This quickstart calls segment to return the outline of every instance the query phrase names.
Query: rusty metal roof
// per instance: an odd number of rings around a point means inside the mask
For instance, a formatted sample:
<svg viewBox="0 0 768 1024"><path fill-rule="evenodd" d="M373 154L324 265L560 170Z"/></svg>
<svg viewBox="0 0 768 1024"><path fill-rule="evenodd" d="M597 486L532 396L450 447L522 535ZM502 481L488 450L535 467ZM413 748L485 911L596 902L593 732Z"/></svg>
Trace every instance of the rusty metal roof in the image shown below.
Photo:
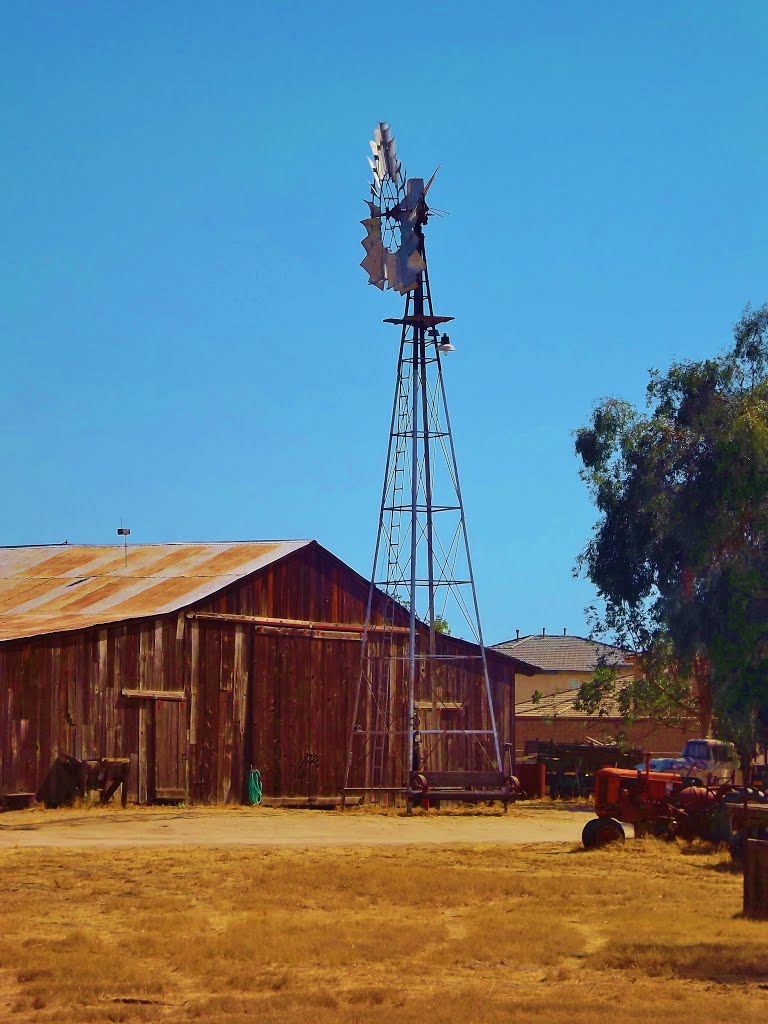
<svg viewBox="0 0 768 1024"><path fill-rule="evenodd" d="M123 545L52 545L0 548L0 641L69 630L172 612L205 598L233 582L313 542L308 540L211 543L128 544L126 561Z"/></svg>

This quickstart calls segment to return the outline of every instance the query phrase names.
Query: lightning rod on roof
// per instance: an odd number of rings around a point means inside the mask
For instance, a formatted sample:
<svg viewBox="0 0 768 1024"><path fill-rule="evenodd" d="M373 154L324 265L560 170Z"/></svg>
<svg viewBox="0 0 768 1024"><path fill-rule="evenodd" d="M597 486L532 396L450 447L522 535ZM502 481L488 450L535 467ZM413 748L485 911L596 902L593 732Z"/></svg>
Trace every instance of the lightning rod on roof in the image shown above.
<svg viewBox="0 0 768 1024"><path fill-rule="evenodd" d="M121 519L121 524L117 531L117 535L124 537L124 548L125 566L127 569L127 537L131 534L131 530L127 527L123 527L122 522L122 516Z"/></svg>

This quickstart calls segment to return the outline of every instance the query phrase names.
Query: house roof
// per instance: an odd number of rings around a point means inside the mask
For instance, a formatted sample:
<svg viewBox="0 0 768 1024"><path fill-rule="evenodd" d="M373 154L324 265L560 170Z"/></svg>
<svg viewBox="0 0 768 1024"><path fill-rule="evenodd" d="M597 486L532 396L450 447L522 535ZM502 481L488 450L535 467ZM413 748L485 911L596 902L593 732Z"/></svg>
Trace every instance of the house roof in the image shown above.
<svg viewBox="0 0 768 1024"><path fill-rule="evenodd" d="M0 641L75 629L177 611L313 542L308 540L278 541L182 543L127 545L127 558L122 545L73 545L67 544L0 548Z"/></svg>
<svg viewBox="0 0 768 1024"><path fill-rule="evenodd" d="M577 636L542 635L532 634L507 641L493 646L493 650L520 658L537 665L545 672L593 672L598 666L607 665L613 667L628 667L631 663L628 652L613 646Z"/></svg>
<svg viewBox="0 0 768 1024"><path fill-rule="evenodd" d="M597 714L577 709L575 705L580 692L578 688L567 690L544 696L538 701L528 700L515 704L515 718L524 718L612 719L621 717L618 704L615 700L608 698L603 703L604 710Z"/></svg>

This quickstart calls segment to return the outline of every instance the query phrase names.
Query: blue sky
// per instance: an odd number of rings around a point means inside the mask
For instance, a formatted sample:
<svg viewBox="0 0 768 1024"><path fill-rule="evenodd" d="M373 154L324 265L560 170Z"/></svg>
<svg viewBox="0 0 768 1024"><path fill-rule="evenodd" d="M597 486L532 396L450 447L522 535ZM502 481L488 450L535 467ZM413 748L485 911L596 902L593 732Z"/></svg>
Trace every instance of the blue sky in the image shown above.
<svg viewBox="0 0 768 1024"><path fill-rule="evenodd" d="M396 339L380 321L400 314L400 298L368 287L360 267L369 137L378 119L390 120L408 173L425 176L442 164L429 199L450 216L429 222L430 273L437 312L456 317L445 371L486 639L494 643L520 632L581 632L593 591L571 571L596 516L577 471L571 435L600 397L614 393L641 402L649 368L724 347L745 303L768 302L765 97L768 93L768 6L764 3L424 3L412 8L354 3L0 2L0 332L2 356L0 543L112 542L122 514L137 541L314 537L365 575L372 556L395 369Z"/></svg>

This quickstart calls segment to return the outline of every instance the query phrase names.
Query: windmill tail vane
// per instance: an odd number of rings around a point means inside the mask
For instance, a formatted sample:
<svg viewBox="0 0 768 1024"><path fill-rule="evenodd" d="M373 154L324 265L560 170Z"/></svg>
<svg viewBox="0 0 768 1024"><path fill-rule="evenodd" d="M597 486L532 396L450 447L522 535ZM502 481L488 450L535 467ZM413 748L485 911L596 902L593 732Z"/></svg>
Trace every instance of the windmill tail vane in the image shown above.
<svg viewBox="0 0 768 1024"><path fill-rule="evenodd" d="M465 516L440 356L453 350L449 337L439 331L452 317L435 315L429 278L424 231L430 212L425 199L436 178L406 178L388 122L380 122L374 132L369 162L373 177L365 227L363 268L371 285L400 293L405 299L403 315L385 320L399 328L400 341L388 447L345 775L345 788L363 788L382 795L407 786L413 771L501 769L501 753L469 548ZM466 637L471 643L446 635L446 628Z"/></svg>

